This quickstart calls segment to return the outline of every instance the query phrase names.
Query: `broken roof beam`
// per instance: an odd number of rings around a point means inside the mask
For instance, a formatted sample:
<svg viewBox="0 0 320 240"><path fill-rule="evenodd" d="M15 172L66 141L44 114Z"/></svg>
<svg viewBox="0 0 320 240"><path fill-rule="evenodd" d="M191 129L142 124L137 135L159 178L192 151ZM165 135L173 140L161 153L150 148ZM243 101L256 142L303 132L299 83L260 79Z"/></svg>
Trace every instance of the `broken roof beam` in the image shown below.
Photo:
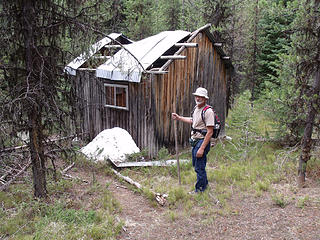
<svg viewBox="0 0 320 240"><path fill-rule="evenodd" d="M179 55L163 55L165 56L160 56L160 59L175 59L173 60L178 59L185 59L186 57L187 56Z"/></svg>
<svg viewBox="0 0 320 240"><path fill-rule="evenodd" d="M146 71L146 73L153 74L166 74L169 72L167 71L160 71L160 68L151 68L150 70Z"/></svg>
<svg viewBox="0 0 320 240"><path fill-rule="evenodd" d="M184 42L186 43L176 43L175 46L178 47L198 47L198 43L190 43Z"/></svg>
<svg viewBox="0 0 320 240"><path fill-rule="evenodd" d="M223 45L223 43L219 42L214 43L214 46L217 47L222 47Z"/></svg>
<svg viewBox="0 0 320 240"><path fill-rule="evenodd" d="M148 71L146 71L146 73L153 74L166 74L169 72L167 71L162 71L156 70L158 71L152 70Z"/></svg>
<svg viewBox="0 0 320 240"><path fill-rule="evenodd" d="M192 43L190 42L196 37L198 33L206 29L211 27L211 24L206 24L206 25L200 28L193 32L189 38L186 42L188 43ZM162 71L166 70L173 60L174 59L169 59L161 68L160 70ZM180 47L178 51L174 54L178 54L177 55L181 53L181 52L187 47L183 46L181 47Z"/></svg>

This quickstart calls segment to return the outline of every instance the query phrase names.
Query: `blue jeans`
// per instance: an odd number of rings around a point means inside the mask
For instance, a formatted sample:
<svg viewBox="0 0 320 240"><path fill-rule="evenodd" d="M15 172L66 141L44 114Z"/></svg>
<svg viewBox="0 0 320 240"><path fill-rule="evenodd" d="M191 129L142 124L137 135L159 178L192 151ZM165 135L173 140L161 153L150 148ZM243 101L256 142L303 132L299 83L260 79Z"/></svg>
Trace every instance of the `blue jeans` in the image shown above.
<svg viewBox="0 0 320 240"><path fill-rule="evenodd" d="M206 147L203 155L201 158L197 158L196 155L197 152L201 145L203 141L203 139L201 140L199 140L197 144L192 149L192 163L194 168L197 175L197 181L195 185L195 191L198 192L203 192L206 188L208 183L206 171L205 169L207 160L207 155L210 149L210 141L209 143Z"/></svg>

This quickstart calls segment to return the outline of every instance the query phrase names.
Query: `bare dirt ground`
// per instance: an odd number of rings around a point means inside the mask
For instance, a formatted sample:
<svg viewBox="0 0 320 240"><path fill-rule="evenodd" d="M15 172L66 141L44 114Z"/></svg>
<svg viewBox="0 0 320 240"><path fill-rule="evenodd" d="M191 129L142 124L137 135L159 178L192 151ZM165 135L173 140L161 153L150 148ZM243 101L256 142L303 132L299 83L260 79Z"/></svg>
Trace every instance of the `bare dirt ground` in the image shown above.
<svg viewBox="0 0 320 240"><path fill-rule="evenodd" d="M109 183L109 189L120 204L122 210L119 214L119 217L125 224L122 232L118 239L129 240L136 240L155 239L159 240L190 239L196 239L253 240L271 239L278 240L320 240L320 189L319 182L313 182L308 179L308 185L302 189L298 189L294 187L294 183L290 184L282 184L271 186L287 196L291 196L286 199L287 205L283 208L275 205L270 192L265 192L263 196L257 197L248 193L234 194L228 204L232 209L226 214L219 214L219 205L212 205L218 211L212 211L208 214L200 206L192 208L192 214L185 214L185 209L176 209L170 210L168 206L155 205L139 193L132 190L125 184L110 176L98 175L97 180L102 184ZM176 211L176 216L173 220L169 213L173 211ZM298 205L299 199L307 199L300 206ZM214 183L211 183L210 187L214 187ZM83 187L76 190L83 191ZM85 176L85 172L80 175ZM297 189L295 192L291 189Z"/></svg>

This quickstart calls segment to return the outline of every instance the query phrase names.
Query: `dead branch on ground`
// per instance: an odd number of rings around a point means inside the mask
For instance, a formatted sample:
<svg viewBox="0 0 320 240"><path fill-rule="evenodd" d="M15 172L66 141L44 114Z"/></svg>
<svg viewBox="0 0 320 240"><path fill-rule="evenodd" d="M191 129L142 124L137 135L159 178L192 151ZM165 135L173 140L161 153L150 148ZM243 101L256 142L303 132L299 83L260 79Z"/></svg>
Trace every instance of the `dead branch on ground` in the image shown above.
<svg viewBox="0 0 320 240"><path fill-rule="evenodd" d="M117 171L113 169L112 170L116 175L117 176L122 179L138 188L138 189L142 190L143 188L141 184L135 181L128 177L121 174ZM163 194L157 193L149 189L153 194L154 195L157 202L162 206L164 206L166 202L166 198L169 196L167 194Z"/></svg>
<svg viewBox="0 0 320 240"><path fill-rule="evenodd" d="M65 179L78 180L86 183L90 183L86 180L82 179L78 177L75 177L69 174L67 174L67 170L68 172L73 166L74 168L75 163L73 161L73 163L61 171L59 172L61 173L63 178Z"/></svg>
<svg viewBox="0 0 320 240"><path fill-rule="evenodd" d="M29 160L27 164L15 175L8 181L0 187L0 191L3 191L8 188L9 185L18 178L21 174L25 172L31 164L31 160ZM5 176L2 176L1 179L3 178Z"/></svg>
<svg viewBox="0 0 320 240"><path fill-rule="evenodd" d="M75 163L74 161L72 164L67 167L63 170L61 172L64 174L68 171L73 167L74 167Z"/></svg>

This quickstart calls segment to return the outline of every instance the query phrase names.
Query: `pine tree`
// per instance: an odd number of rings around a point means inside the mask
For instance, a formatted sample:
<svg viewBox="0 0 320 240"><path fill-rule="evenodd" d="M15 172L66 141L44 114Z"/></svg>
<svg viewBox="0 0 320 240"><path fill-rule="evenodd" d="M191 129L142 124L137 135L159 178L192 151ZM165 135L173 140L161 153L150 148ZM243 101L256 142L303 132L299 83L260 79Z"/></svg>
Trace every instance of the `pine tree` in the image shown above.
<svg viewBox="0 0 320 240"><path fill-rule="evenodd" d="M2 50L0 54L0 67L2 71L0 84L2 104L0 106L0 122L4 123L6 127L2 133L9 139L15 137L19 131L27 131L29 135L28 147L32 164L34 191L35 197L43 197L47 196L46 179L46 166L52 144L48 139L54 134L65 134L70 128L67 119L69 120L67 99L70 95L71 84L63 74L63 68L67 61L65 57L74 44L78 44L92 34L88 34L92 22L95 21L95 28L99 19L95 13L99 8L98 4L88 1L83 5L83 9L79 9L76 1L24 0L5 0L0 4L1 10L1 34L0 45ZM1 141L2 148L7 147L10 141ZM49 156L55 156L53 150Z"/></svg>
<svg viewBox="0 0 320 240"><path fill-rule="evenodd" d="M258 86L257 75L257 56L259 53L259 49L260 49L258 45L259 41L259 32L258 25L260 18L260 5L259 0L248 0L245 5L245 9L241 12L244 14L241 19L246 23L245 28L243 32L244 36L242 40L245 46L241 55L241 59L240 59L242 67L239 69L241 72L243 80L240 87L242 90L249 89L251 93L251 101L257 98L256 94Z"/></svg>
<svg viewBox="0 0 320 240"><path fill-rule="evenodd" d="M257 57L258 69L258 80L257 95L263 93L266 88L266 86L278 88L279 86L277 70L279 59L279 55L283 53L287 53L287 50L286 50L290 43L290 31L289 27L294 18L293 13L286 8L284 4L280 1L272 1L268 3L268 7L264 6L261 18L259 22L260 35L259 40L260 51Z"/></svg>
<svg viewBox="0 0 320 240"><path fill-rule="evenodd" d="M153 21L152 10L154 6L154 1L150 0L124 0L123 4L124 8L123 12L125 16L124 23L126 27L125 32L127 33L126 35L134 40L140 40L149 36L152 35L152 23Z"/></svg>
<svg viewBox="0 0 320 240"><path fill-rule="evenodd" d="M171 30L172 31L180 29L180 21L181 17L182 5L181 0L158 0L154 2L154 3L152 11L152 30L153 34L160 33L158 32Z"/></svg>

